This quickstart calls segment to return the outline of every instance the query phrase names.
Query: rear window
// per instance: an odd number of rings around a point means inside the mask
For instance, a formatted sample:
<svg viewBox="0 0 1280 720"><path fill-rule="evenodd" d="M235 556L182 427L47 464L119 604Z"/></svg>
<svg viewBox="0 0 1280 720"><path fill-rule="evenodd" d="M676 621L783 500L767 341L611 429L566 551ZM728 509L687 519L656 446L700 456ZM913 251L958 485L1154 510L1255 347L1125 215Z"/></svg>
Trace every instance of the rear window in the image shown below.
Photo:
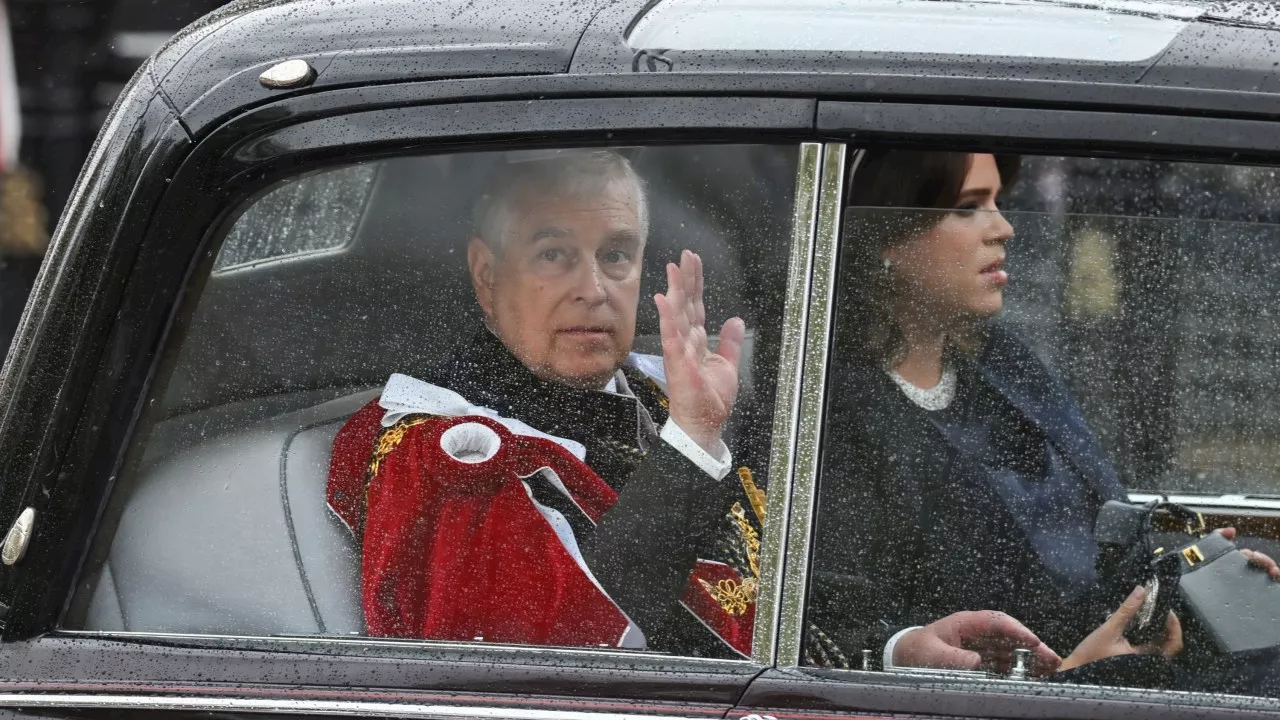
<svg viewBox="0 0 1280 720"><path fill-rule="evenodd" d="M371 164L314 174L284 182L247 208L227 235L215 263L215 272L223 272L270 260L300 257L343 248L351 242L357 231L375 176L376 166Z"/></svg>
<svg viewBox="0 0 1280 720"><path fill-rule="evenodd" d="M692 50L776 50L821 52L914 53L1039 58L1097 62L1140 62L1157 56L1201 9L1172 3L937 2L932 0L803 0L791 3L772 0L663 0L639 19L627 37L630 46L637 49Z"/></svg>

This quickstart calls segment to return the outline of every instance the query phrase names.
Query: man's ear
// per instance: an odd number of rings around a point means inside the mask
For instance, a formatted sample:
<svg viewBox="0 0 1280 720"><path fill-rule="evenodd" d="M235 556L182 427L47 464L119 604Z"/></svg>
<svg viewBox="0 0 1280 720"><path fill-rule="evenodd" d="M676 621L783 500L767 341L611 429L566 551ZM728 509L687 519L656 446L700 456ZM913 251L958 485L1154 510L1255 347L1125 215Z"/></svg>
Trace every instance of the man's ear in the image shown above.
<svg viewBox="0 0 1280 720"><path fill-rule="evenodd" d="M496 259L495 255L488 245L480 236L473 234L468 239L467 258L469 273L477 300L486 318L491 318L493 314L493 283Z"/></svg>

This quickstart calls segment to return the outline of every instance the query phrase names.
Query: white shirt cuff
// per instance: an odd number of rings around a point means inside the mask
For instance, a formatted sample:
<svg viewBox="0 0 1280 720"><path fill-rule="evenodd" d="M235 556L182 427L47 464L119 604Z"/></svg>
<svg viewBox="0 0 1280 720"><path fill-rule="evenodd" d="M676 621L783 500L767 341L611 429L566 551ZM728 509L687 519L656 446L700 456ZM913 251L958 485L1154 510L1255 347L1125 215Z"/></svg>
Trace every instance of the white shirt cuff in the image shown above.
<svg viewBox="0 0 1280 720"><path fill-rule="evenodd" d="M924 626L915 626L902 629L889 638L884 647L882 661L883 668L887 670L896 667L893 661L893 653L897 643L904 635L915 630L921 629Z"/></svg>
<svg viewBox="0 0 1280 720"><path fill-rule="evenodd" d="M693 440L673 421L673 420L668 419L662 428L660 438L677 450L715 480L721 480L731 469L732 459L729 451L723 440L719 440L716 455L709 453Z"/></svg>

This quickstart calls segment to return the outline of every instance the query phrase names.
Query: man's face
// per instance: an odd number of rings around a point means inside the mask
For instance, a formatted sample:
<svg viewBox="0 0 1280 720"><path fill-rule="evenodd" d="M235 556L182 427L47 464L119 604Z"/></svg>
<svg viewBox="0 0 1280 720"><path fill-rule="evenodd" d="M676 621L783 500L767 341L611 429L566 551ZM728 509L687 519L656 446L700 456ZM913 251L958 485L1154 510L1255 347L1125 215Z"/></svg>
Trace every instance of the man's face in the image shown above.
<svg viewBox="0 0 1280 720"><path fill-rule="evenodd" d="M633 343L644 245L634 189L624 182L606 184L599 195L561 196L533 189L516 195L509 204L504 238L471 239L467 257L477 298L495 332L513 354L539 377L583 388L601 389L624 361Z"/></svg>

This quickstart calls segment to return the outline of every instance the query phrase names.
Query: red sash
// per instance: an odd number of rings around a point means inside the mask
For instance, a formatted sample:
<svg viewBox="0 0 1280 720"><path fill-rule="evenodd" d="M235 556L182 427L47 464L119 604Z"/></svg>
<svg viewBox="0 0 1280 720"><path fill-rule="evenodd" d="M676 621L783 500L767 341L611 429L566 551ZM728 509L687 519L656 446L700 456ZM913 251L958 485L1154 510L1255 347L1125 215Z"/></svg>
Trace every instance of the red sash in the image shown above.
<svg viewBox="0 0 1280 720"><path fill-rule="evenodd" d="M596 523L616 502L616 493L583 462L554 441L513 434L498 422L481 416L450 418L416 415L383 430L379 421L385 411L373 401L350 418L335 438L327 493L330 507L363 542L362 597L367 633L378 636L570 646L618 646L628 626L628 619L584 571L531 498L521 479L548 468L586 516ZM742 585L738 572L722 564L698 561L682 599L684 604L732 647L749 655L755 598L747 606L726 608L720 589ZM498 437L497 451L484 462L462 462L441 447L447 431L477 423Z"/></svg>

